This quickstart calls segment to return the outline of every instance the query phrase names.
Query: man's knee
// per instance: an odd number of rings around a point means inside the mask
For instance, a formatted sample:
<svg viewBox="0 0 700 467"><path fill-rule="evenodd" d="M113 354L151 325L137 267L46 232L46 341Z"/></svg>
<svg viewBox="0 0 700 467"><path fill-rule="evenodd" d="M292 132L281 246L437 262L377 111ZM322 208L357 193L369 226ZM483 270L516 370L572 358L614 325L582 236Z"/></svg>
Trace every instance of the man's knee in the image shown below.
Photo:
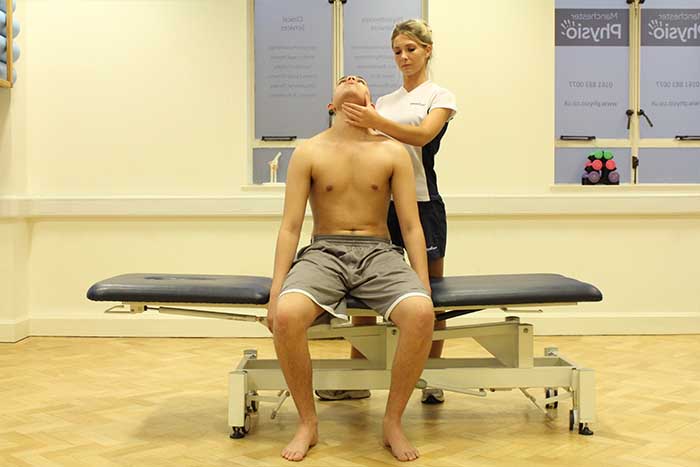
<svg viewBox="0 0 700 467"><path fill-rule="evenodd" d="M435 320L435 316L432 301L423 297L410 297L399 303L391 315L391 319L400 329L406 327L416 331L424 331L427 333L432 333Z"/></svg>
<svg viewBox="0 0 700 467"><path fill-rule="evenodd" d="M278 334L284 334L290 332L305 330L309 327L318 314L318 306L306 296L296 293L291 293L281 296L278 302L273 325L273 333Z"/></svg>

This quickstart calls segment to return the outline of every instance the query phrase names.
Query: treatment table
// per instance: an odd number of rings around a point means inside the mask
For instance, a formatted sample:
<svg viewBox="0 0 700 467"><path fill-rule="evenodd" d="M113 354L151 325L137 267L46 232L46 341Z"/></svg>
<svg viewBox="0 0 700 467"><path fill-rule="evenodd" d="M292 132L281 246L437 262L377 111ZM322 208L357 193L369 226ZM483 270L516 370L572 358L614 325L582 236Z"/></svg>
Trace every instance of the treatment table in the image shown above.
<svg viewBox="0 0 700 467"><path fill-rule="evenodd" d="M595 422L595 372L567 360L553 347L546 348L542 357L533 355L533 325L522 323L518 317L506 316L504 321L481 324L454 326L434 331L433 340L472 337L491 354L492 358L429 358L416 388L434 388L483 397L490 391L519 389L544 415L552 418L559 401L571 398L573 407L569 412L569 430L578 425L578 434L592 435L589 424ZM266 326L266 317L224 310L214 311L210 308L264 308L269 300L270 278L254 276L154 274L124 274L95 283L86 294L91 301L122 302L106 312L139 313L153 309L161 313L258 322ZM602 293L592 285L557 274L511 274L506 275L454 276L431 280L433 301L439 321L493 307L506 311L557 305L568 305L602 300ZM399 330L390 322L356 327L346 321L335 318L317 321L307 332L310 339L345 338L368 359L321 359L312 361L314 389L388 389ZM243 438L251 429L251 415L255 414L261 401L276 403L273 419L289 394L277 360L257 359L257 350L246 350L237 365L229 374L228 422L232 429L231 438ZM361 302L349 296L346 301L349 315L378 316ZM537 398L531 388L544 388L544 398ZM263 396L258 393L263 390L276 390L278 395Z"/></svg>

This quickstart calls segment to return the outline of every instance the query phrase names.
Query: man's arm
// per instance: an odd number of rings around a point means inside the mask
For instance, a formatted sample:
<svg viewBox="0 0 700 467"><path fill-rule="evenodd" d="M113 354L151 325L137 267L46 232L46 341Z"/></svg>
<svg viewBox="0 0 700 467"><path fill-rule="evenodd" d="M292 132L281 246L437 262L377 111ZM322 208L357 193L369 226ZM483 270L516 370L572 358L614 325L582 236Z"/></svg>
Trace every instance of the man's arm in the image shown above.
<svg viewBox="0 0 700 467"><path fill-rule="evenodd" d="M394 169L391 183L392 187L392 193L402 235L411 265L429 292L431 292L428 269L425 239L419 216L416 195L414 174L410 156L403 146L392 142L394 154Z"/></svg>
<svg viewBox="0 0 700 467"><path fill-rule="evenodd" d="M306 145L301 145L295 149L290 160L287 176L283 214L276 245L272 283L270 291L270 300L268 306L268 328L272 330L277 301L281 288L293 262L298 244L311 184L311 164Z"/></svg>

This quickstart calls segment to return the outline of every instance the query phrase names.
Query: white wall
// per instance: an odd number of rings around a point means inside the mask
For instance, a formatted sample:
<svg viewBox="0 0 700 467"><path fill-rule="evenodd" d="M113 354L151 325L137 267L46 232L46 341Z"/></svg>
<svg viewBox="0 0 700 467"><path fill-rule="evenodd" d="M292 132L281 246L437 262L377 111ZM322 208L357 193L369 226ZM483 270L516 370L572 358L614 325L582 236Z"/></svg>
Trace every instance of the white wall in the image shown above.
<svg viewBox="0 0 700 467"><path fill-rule="evenodd" d="M490 193L548 193L553 180L554 86L554 0L510 1L506 0L468 1L432 0L429 9L431 26L434 32L434 49L433 76L435 81L453 91L457 96L460 113L450 126L444 145L437 159L437 170L442 192L449 194Z"/></svg>
<svg viewBox="0 0 700 467"><path fill-rule="evenodd" d="M19 39L22 49L19 88L26 88L26 158L31 171L28 184L28 192L37 196L82 196L155 194L160 195L221 195L238 192L246 177L240 166L246 157L247 137L246 98L247 57L246 2L239 0L146 0L134 2L63 0L59 2L23 2L17 15L24 25Z"/></svg>
<svg viewBox="0 0 700 467"><path fill-rule="evenodd" d="M148 315L115 317L102 314L106 305L86 301L85 292L94 281L124 272L178 272L270 275L281 204L281 193L246 191L248 138L248 69L247 0L19 1L17 17L23 22L18 84L11 91L0 90L0 309L0 340L13 341L27 335L265 335L262 326ZM434 80L457 94L461 111L450 127L438 158L438 173L449 211L447 274L561 272L598 285L605 294L605 301L528 317L540 333L631 333L700 332L700 289L695 285L700 262L700 196L699 187L595 187L553 188L554 63L553 0L430 0L430 19L435 35ZM486 320L502 312L483 312L464 320Z"/></svg>

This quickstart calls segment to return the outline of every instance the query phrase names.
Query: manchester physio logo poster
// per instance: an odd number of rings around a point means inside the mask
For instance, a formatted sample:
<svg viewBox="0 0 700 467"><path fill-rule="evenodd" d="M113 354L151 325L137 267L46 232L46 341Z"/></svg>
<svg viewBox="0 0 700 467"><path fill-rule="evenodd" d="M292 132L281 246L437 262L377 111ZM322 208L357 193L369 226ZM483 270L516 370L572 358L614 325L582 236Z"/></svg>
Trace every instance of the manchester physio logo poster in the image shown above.
<svg viewBox="0 0 700 467"><path fill-rule="evenodd" d="M640 121L642 138L672 138L678 135L700 135L700 0L676 0L656 1L648 0L642 10L642 18L640 65L640 104L655 126L650 127L646 121ZM652 8L655 6L663 6L666 8Z"/></svg>
<svg viewBox="0 0 700 467"><path fill-rule="evenodd" d="M555 137L568 136L594 136L598 138L628 138L626 111L629 107L629 10L620 0L557 0L555 16L555 42L556 72L555 97Z"/></svg>

